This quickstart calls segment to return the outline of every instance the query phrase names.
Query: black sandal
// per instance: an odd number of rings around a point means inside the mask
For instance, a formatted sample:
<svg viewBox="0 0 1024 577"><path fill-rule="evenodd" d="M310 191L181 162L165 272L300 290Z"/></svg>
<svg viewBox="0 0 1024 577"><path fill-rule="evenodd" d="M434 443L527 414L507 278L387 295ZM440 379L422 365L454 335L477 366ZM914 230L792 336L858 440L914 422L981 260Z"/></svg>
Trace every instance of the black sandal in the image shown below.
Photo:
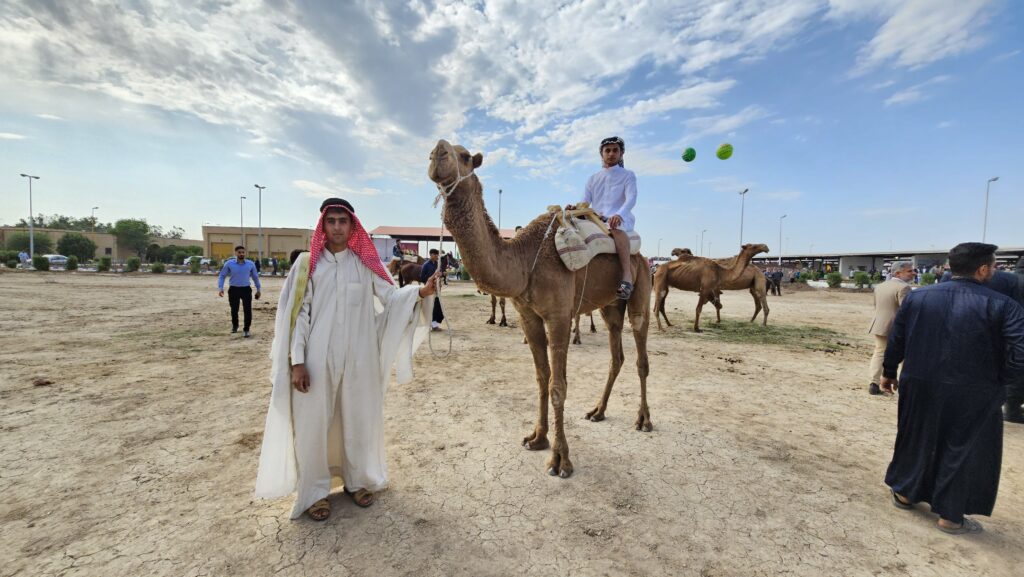
<svg viewBox="0 0 1024 577"><path fill-rule="evenodd" d="M629 300L633 290L633 284L627 281L621 281L618 287L617 291L617 295L618 299L623 300Z"/></svg>

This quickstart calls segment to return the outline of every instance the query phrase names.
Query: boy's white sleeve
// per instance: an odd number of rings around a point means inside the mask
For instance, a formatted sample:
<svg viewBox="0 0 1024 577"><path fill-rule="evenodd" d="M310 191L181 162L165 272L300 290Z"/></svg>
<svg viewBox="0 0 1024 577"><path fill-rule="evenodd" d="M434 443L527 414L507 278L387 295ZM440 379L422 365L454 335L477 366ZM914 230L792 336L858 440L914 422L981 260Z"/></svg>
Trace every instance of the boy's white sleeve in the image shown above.
<svg viewBox="0 0 1024 577"><path fill-rule="evenodd" d="M623 205L616 214L625 219L627 216L632 214L632 210L636 203L637 191L636 180L635 175L631 174L625 181L624 191L625 201Z"/></svg>

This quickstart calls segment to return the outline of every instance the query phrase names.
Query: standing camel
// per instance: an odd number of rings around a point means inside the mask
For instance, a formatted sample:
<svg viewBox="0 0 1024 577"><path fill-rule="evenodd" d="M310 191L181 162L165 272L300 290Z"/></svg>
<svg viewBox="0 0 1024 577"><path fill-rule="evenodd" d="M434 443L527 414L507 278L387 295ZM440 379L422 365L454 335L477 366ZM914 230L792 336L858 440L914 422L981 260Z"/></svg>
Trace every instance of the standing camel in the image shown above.
<svg viewBox="0 0 1024 577"><path fill-rule="evenodd" d="M731 283L741 276L755 254L768 251L768 246L761 244L746 244L728 267L715 260L701 257L687 256L680 256L679 260L666 263L658 268L654 276L655 298L654 311L660 330L662 316L671 327L665 311L665 302L670 286L684 290L697 292L699 296L693 328L694 332L701 332L699 325L702 308L706 302L715 303L722 287Z"/></svg>
<svg viewBox="0 0 1024 577"><path fill-rule="evenodd" d="M580 326L580 319L581 315L575 315L572 344L582 344ZM590 320L590 333L597 333L594 323L592 312L586 314Z"/></svg>
<svg viewBox="0 0 1024 577"><path fill-rule="evenodd" d="M500 305L500 309L502 314L500 322L497 326L507 327L506 314L505 309L506 305L506 301L505 297L499 297L491 293L491 304L492 310L490 318L486 322L486 324L495 324L496 320L496 306Z"/></svg>
<svg viewBox="0 0 1024 577"><path fill-rule="evenodd" d="M473 172L484 161L481 154L472 155L463 147L440 140L431 153L428 174L446 199L443 211L443 221L460 248L465 265L478 285L487 292L511 299L518 312L533 357L539 391L538 417L534 429L522 441L528 450L552 449L546 472L566 479L573 473L573 467L565 434L564 405L567 393L567 356L574 315L599 309L608 328L612 361L603 394L585 418L595 422L603 420L613 385L624 361L622 334L625 316L629 316L638 355L637 366L640 382L640 404L635 424L636 430L651 431L652 427L646 396L646 379L649 372L647 344L651 282L645 258L639 254L632 256L634 291L628 301L618 300L615 293L622 274L616 254L598 254L585 268L574 272L567 269L558 255L553 236L546 234L551 218L548 212L536 218L513 239L503 240L485 209L481 182ZM548 445L548 400L553 412L554 443Z"/></svg>
<svg viewBox="0 0 1024 577"><path fill-rule="evenodd" d="M750 322L755 321L759 313L763 312L763 326L766 326L769 309L767 301L767 289L768 281L761 269L755 266L747 266L741 275L731 282L724 282L717 293L713 303L716 309L717 323L721 321L720 312L722 307L720 298L722 290L749 290L755 305L755 309ZM672 256L693 255L689 248L677 248L672 250ZM728 267L732 267L737 256L723 259L716 259L718 263Z"/></svg>

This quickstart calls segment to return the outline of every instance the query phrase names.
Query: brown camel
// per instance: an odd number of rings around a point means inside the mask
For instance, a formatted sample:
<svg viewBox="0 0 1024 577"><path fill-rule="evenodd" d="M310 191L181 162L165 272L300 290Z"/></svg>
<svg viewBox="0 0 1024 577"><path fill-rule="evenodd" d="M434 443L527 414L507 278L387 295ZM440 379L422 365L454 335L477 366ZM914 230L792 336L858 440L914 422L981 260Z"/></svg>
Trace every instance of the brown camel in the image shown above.
<svg viewBox="0 0 1024 577"><path fill-rule="evenodd" d="M763 310L763 326L766 326L769 309L767 301L767 281L761 269L752 265L744 269L743 273L731 283L725 283L717 293L713 303L716 309L717 323L721 322L720 312L722 307L720 298L722 290L749 290L754 300L755 310L750 322L755 321L759 313ZM672 250L672 256L693 255L689 248L677 248ZM721 265L731 267L737 257L736 256L724 259L716 259Z"/></svg>
<svg viewBox="0 0 1024 577"><path fill-rule="evenodd" d="M599 254L583 269L574 272L567 269L557 254L553 235L546 234L552 216L547 213L536 218L513 239L503 240L485 209L481 182L473 172L484 161L481 154L472 155L464 148L441 140L431 153L428 175L446 198L442 219L461 250L464 264L480 287L490 293L511 299L518 312L534 361L539 391L538 417L534 429L522 441L529 450L552 448L546 471L566 479L574 471L565 434L564 407L567 391L567 356L574 315L599 309L608 328L611 353L610 369L603 393L596 406L585 415L591 421L603 421L613 385L623 363L622 332L625 318L628 313L638 355L637 365L640 381L640 404L635 424L637 430L650 431L652 427L646 396L646 379L649 371L647 348L651 283L645 259L641 254L633 255L634 290L628 302L617 299L616 290L622 273L615 254ZM550 399L553 416L554 442L548 443L548 403Z"/></svg>
<svg viewBox="0 0 1024 577"><path fill-rule="evenodd" d="M725 266L716 260L689 255L681 254L678 260L666 263L658 268L654 276L655 298L654 312L660 329L662 316L668 325L672 327L665 312L665 301L670 287L696 292L699 296L693 328L694 332L701 332L699 325L701 311L706 302L715 303L722 287L733 282L743 274L753 256L761 252L767 252L768 246L761 244L747 244L742 247L741 253L731 260L731 266ZM680 254L673 251L674 255Z"/></svg>
<svg viewBox="0 0 1024 577"><path fill-rule="evenodd" d="M582 344L580 326L580 319L581 315L576 315L574 323L573 336L572 344ZM590 333L597 333L594 322L592 312L586 314L590 320Z"/></svg>
<svg viewBox="0 0 1024 577"><path fill-rule="evenodd" d="M491 304L492 310L490 318L486 322L486 324L496 324L496 307L500 305L500 309L502 314L500 322L498 326L504 327L508 326L506 319L505 306L506 308L506 299L503 297L499 297L491 293Z"/></svg>

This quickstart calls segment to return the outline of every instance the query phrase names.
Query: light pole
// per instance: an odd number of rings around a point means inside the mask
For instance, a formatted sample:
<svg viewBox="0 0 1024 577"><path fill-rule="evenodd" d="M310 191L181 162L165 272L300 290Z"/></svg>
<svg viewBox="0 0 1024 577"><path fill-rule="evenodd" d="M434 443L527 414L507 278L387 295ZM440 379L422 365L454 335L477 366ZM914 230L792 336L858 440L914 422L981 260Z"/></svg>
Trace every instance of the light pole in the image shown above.
<svg viewBox="0 0 1024 577"><path fill-rule="evenodd" d="M740 234L740 245L742 248L743 242L743 232L744 216L745 196L748 192L750 188L747 188L742 191L738 193L741 197L741 211Z"/></svg>
<svg viewBox="0 0 1024 577"><path fill-rule="evenodd" d="M262 261L263 255L263 238L261 218L261 203L262 191L267 187L254 184L255 188L257 188L259 193L258 216L258 227L259 247L258 251L260 261Z"/></svg>
<svg viewBox="0 0 1024 577"><path fill-rule="evenodd" d="M789 215L784 214L779 217L779 251L780 249L778 260L778 265L782 265L782 220Z"/></svg>
<svg viewBox="0 0 1024 577"><path fill-rule="evenodd" d="M700 238L700 255L704 257L704 235L707 231L707 229L703 229L701 233Z"/></svg>
<svg viewBox="0 0 1024 577"><path fill-rule="evenodd" d="M37 180L41 177L22 173L20 176L28 179L29 185L29 192L30 208L29 221L30 243L30 250L29 252L30 258L34 257L34 233L33 218L32 195L32 180Z"/></svg>
<svg viewBox="0 0 1024 577"><path fill-rule="evenodd" d="M997 176L988 179L986 186L985 205L983 228L982 242L984 242L986 238L987 226L987 215L989 199L989 192L990 186L992 182L998 181L999 177Z"/></svg>
<svg viewBox="0 0 1024 577"><path fill-rule="evenodd" d="M92 225L92 231L95 235L95 228L96 224L95 211L99 209L99 207L92 207L91 211L92 211L91 217Z"/></svg>
<svg viewBox="0 0 1024 577"><path fill-rule="evenodd" d="M502 189L499 189L498 193L499 195L499 205L498 220L499 238L501 235L501 207Z"/></svg>
<svg viewBox="0 0 1024 577"><path fill-rule="evenodd" d="M240 245L244 247L245 246L244 231L244 206L243 201L248 197L244 196L240 196Z"/></svg>

